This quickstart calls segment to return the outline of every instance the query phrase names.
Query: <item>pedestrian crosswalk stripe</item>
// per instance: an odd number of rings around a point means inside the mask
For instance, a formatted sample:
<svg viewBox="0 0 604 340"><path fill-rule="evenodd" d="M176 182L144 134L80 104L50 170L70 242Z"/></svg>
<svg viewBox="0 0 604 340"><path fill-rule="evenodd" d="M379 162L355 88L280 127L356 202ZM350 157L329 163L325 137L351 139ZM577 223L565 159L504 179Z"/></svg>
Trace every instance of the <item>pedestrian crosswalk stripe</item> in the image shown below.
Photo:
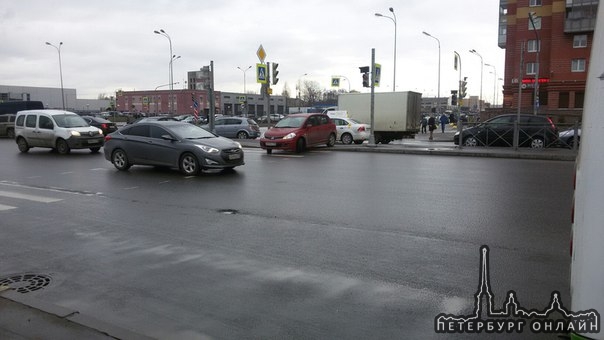
<svg viewBox="0 0 604 340"><path fill-rule="evenodd" d="M55 202L63 200L61 199L53 198L41 196L24 194L15 192L5 191L0 191L0 196L11 198L21 199L38 202L46 203L50 203Z"/></svg>

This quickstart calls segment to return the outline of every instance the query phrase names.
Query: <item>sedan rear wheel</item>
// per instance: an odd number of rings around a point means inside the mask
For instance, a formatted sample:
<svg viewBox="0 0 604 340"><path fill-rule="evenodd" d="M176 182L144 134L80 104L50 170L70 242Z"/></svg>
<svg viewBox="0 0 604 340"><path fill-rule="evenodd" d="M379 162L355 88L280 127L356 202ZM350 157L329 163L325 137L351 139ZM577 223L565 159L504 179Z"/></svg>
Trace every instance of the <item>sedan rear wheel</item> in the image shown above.
<svg viewBox="0 0 604 340"><path fill-rule="evenodd" d="M198 174L200 170L200 165L198 160L196 156L190 153L185 153L181 158L179 164L180 172L187 176L194 176Z"/></svg>
<svg viewBox="0 0 604 340"><path fill-rule="evenodd" d="M346 133L341 136L341 142L344 144L352 144L353 140L352 135L348 133Z"/></svg>
<svg viewBox="0 0 604 340"><path fill-rule="evenodd" d="M240 131L239 133L238 131L237 138L240 139L248 139L249 137L248 133L244 131Z"/></svg>
<svg viewBox="0 0 604 340"><path fill-rule="evenodd" d="M328 147L332 147L334 146L336 141L336 137L334 133L330 134L327 144Z"/></svg>
<svg viewBox="0 0 604 340"><path fill-rule="evenodd" d="M121 171L125 171L129 169L131 166L131 164L129 164L128 158L126 154L123 150L119 149L117 149L113 152L112 157L112 162L116 168L117 169Z"/></svg>
<svg viewBox="0 0 604 340"><path fill-rule="evenodd" d="M296 153L300 153L304 151L306 147L306 144L304 138L299 138L296 143Z"/></svg>

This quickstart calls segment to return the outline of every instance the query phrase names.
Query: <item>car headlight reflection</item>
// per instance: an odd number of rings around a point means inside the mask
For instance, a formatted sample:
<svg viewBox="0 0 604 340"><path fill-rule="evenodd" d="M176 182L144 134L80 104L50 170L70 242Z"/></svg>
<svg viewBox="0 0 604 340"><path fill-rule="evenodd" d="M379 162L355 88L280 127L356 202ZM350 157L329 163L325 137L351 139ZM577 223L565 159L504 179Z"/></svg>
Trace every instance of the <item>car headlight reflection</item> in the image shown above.
<svg viewBox="0 0 604 340"><path fill-rule="evenodd" d="M282 138L284 139L292 139L296 137L296 135L293 131L292 133L290 133L287 135Z"/></svg>
<svg viewBox="0 0 604 340"><path fill-rule="evenodd" d="M80 132L73 130L69 132L72 134L70 135L77 137L81 136Z"/></svg>
<svg viewBox="0 0 604 340"><path fill-rule="evenodd" d="M216 148L204 145L197 145L201 150L207 153L214 154L216 154L220 152L220 150L216 149Z"/></svg>

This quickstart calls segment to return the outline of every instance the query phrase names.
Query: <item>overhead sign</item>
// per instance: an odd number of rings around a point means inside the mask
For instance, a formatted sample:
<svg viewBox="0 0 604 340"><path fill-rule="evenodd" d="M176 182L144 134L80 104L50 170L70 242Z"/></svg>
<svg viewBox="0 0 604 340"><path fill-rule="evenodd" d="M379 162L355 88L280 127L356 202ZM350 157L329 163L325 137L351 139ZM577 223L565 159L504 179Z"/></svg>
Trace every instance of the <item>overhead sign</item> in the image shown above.
<svg viewBox="0 0 604 340"><path fill-rule="evenodd" d="M256 64L256 67L257 83L265 84L268 82L267 79L267 72L268 72L266 64Z"/></svg>
<svg viewBox="0 0 604 340"><path fill-rule="evenodd" d="M262 44L258 47L257 53L256 53L261 63L264 63L264 61L266 57L266 53L262 45Z"/></svg>
<svg viewBox="0 0 604 340"><path fill-rule="evenodd" d="M332 77L331 82L331 87L339 87L340 85L340 78L338 77Z"/></svg>

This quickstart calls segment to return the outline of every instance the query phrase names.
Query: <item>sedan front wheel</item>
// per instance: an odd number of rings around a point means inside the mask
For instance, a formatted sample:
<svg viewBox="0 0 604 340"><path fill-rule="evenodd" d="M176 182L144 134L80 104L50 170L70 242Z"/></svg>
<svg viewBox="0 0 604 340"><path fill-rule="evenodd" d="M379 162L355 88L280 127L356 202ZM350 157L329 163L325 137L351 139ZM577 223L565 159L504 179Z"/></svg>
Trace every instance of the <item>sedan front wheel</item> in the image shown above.
<svg viewBox="0 0 604 340"><path fill-rule="evenodd" d="M181 173L187 176L194 176L198 174L200 170L200 165L198 160L196 156L190 153L186 153L180 158L179 166Z"/></svg>

